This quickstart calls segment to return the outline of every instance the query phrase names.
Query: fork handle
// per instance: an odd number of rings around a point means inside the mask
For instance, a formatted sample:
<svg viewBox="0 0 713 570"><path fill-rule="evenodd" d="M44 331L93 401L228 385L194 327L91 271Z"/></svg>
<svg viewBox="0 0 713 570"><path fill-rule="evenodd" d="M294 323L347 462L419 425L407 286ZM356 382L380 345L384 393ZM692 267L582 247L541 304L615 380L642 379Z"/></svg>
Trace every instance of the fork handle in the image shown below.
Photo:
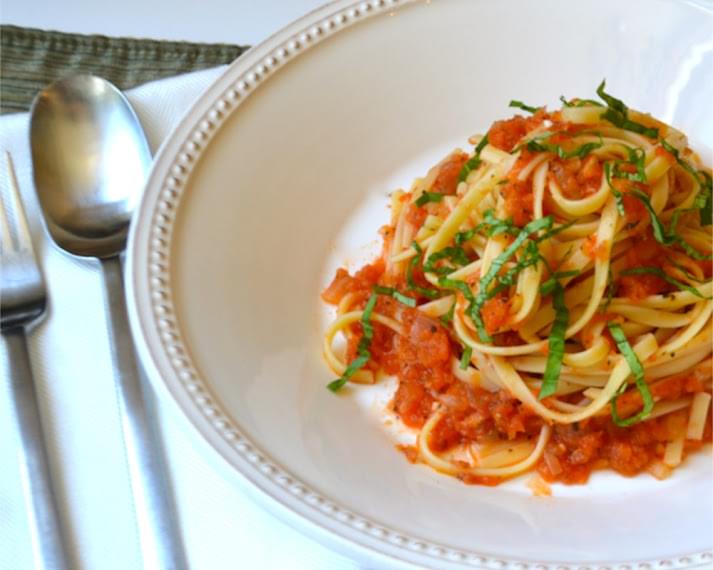
<svg viewBox="0 0 713 570"><path fill-rule="evenodd" d="M55 495L52 486L48 459L44 442L36 391L31 369L26 337L23 328L19 327L3 332L7 347L11 402L16 418L21 446L18 453L24 494L29 518L32 550L35 567L41 570L66 570L69 566L63 540Z"/></svg>
<svg viewBox="0 0 713 570"><path fill-rule="evenodd" d="M179 570L187 567L170 493L170 482L167 476L157 430L150 420L145 397L129 326L124 291L121 259L117 256L101 260L108 310L113 363L117 382L117 391L128 466L137 520L143 562L146 569Z"/></svg>

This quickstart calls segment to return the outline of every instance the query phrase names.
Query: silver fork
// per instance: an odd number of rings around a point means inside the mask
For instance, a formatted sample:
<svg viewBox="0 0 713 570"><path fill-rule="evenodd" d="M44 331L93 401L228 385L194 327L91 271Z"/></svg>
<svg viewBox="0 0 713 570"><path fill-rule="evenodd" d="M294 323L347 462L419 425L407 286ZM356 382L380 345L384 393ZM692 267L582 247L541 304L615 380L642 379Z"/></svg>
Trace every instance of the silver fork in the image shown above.
<svg viewBox="0 0 713 570"><path fill-rule="evenodd" d="M32 549L35 567L44 570L63 570L69 567L62 537L56 501L51 482L50 473L41 424L35 386L31 370L26 335L27 329L38 322L45 313L47 297L46 287L35 256L19 191L14 168L10 154L6 153L10 185L7 205L0 196L0 328L8 351L9 393L17 424L21 446L18 455L24 494L28 510Z"/></svg>

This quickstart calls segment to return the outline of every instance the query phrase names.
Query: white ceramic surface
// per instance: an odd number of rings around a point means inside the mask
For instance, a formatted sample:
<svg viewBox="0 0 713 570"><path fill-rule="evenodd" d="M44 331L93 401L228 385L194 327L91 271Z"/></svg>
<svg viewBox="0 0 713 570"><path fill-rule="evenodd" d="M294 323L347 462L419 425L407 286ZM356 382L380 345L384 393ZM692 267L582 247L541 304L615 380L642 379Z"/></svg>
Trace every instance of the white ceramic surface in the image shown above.
<svg viewBox="0 0 713 570"><path fill-rule="evenodd" d="M585 487L554 486L552 498L533 498L520 479L494 488L468 486L409 463L396 451L379 414L379 390L351 390L337 398L323 387L331 378L319 352L326 314L318 295L339 262L362 262L387 215L386 192L405 185L442 155L508 112L507 103L513 97L532 103L556 103L559 94L589 97L604 76L612 93L686 131L693 140L713 147L711 12L702 5L669 0L587 1L541 0L407 2L376 0L362 3L336 2L301 19L242 57L200 98L160 152L130 238L129 291L133 327L143 356L161 393L169 395L228 465L304 522L306 530L342 539L395 560L439 567L454 565L499 568L527 565L637 568L711 566L712 499L710 454L693 457L666 482L597 473Z"/></svg>

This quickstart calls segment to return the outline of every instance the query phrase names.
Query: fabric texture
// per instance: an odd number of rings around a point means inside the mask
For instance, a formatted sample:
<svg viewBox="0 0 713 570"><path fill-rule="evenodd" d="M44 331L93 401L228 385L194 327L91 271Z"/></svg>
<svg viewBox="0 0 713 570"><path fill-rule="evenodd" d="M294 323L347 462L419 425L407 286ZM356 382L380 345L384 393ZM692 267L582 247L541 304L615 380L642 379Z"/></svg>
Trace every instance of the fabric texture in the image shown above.
<svg viewBox="0 0 713 570"><path fill-rule="evenodd" d="M246 51L249 47L224 44L203 44L128 38L114 38L98 35L80 35L3 25L0 30L0 114L28 111L35 95L43 86L65 75L79 73L91 73L106 78L121 89L128 89L147 82L229 63Z"/></svg>

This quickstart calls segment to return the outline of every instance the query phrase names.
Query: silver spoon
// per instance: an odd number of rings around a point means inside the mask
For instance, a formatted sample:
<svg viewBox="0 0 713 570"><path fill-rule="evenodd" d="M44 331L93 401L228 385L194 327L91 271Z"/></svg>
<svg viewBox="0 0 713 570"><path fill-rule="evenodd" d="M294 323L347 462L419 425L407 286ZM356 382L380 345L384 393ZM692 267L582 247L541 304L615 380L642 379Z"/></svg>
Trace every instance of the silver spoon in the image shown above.
<svg viewBox="0 0 713 570"><path fill-rule="evenodd" d="M116 376L130 479L133 492L143 562L146 568L177 569L186 567L157 436L150 422L128 322L120 255L124 252L130 220L141 194L151 163L150 149L140 123L125 97L110 82L88 75L79 75L57 81L39 92L31 109L30 136L35 187L49 233L60 248L73 255L100 258L108 305L113 364Z"/></svg>

